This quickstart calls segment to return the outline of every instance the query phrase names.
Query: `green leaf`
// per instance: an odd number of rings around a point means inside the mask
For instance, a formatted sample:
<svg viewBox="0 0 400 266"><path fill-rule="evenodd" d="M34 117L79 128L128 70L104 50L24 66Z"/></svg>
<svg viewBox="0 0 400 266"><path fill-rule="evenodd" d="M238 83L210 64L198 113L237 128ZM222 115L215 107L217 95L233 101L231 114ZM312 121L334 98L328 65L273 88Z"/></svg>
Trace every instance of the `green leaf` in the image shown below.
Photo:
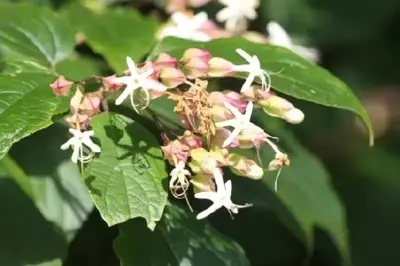
<svg viewBox="0 0 400 266"><path fill-rule="evenodd" d="M163 218L154 233L145 229L143 225L138 220L130 221L120 225L120 236L115 240L114 245L116 253L120 260L122 265L186 265L198 266L209 265L230 265L239 266L250 265L242 248L232 240L217 231L206 221L199 221L195 219L193 214L181 207L168 205Z"/></svg>
<svg viewBox="0 0 400 266"><path fill-rule="evenodd" d="M259 183L254 183L250 184L248 180L242 181L245 184L235 184L239 191L238 193L243 195L242 199L252 203L256 206L261 206L269 209L272 208L286 225L293 230L294 234L307 245L309 251L313 250L314 240L314 231L316 227L325 230L333 240L344 259L349 259L348 240L345 211L336 193L332 187L327 173L319 161L301 146L290 132L284 130L279 126L274 125L270 122L267 128L264 117L258 116L259 112L255 116L259 125L263 127L269 134L279 137L279 145L285 146L285 151L289 156L291 161L290 166L284 168L279 176L278 191L275 193L281 202L276 202L270 199L268 195L274 190L274 185L276 172L265 172L262 182L265 186ZM260 151L261 159L265 168L273 158L274 154L270 147L265 144ZM251 158L256 158L257 155L255 151L249 150L243 152ZM300 227L299 229L292 223L291 218L294 218ZM289 217L287 211L289 211L292 217Z"/></svg>
<svg viewBox="0 0 400 266"><path fill-rule="evenodd" d="M121 72L127 69L126 61L126 57L129 56L135 61L139 61L143 56L149 52L152 47L158 25L157 21L151 18L142 17L137 11L129 9L118 9L106 10L100 13L94 13L82 7L76 6L72 6L66 11L66 15L73 24L78 32L83 33L85 41L91 46L94 51L104 56L111 67L117 72Z"/></svg>
<svg viewBox="0 0 400 266"><path fill-rule="evenodd" d="M99 210L104 220L111 226L136 217L141 217L145 218L150 229L154 229L156 222L160 220L167 198L167 194L163 188L162 182L167 176L161 150L157 140L141 125L121 115L107 114L101 114L92 119L91 124L95 133L95 137L99 139L102 150L99 157L94 159L89 163L85 180L96 206Z"/></svg>
<svg viewBox="0 0 400 266"><path fill-rule="evenodd" d="M77 165L70 160L71 155L69 151L61 151L60 146L67 141L70 136L68 132L68 126L57 123L50 127L35 134L13 146L9 153L28 176L28 181L33 192L34 196L34 202L45 218L53 223L64 232L65 238L70 242L92 211L94 206L85 184L81 179Z"/></svg>
<svg viewBox="0 0 400 266"><path fill-rule="evenodd" d="M236 64L242 64L246 62L234 51L238 48L243 49L250 54L256 55L260 60L263 69L270 73L272 82L272 88L278 91L296 98L309 101L328 106L348 110L360 116L369 131L371 146L373 143L373 131L371 123L366 111L354 94L344 83L324 69L306 60L284 48L262 44L253 43L243 39L220 39L205 43L201 43L173 38L167 38L158 44L149 57L150 61L163 51L180 59L186 48L195 47L207 50L211 52L213 56L222 57ZM244 74L239 77L246 77Z"/></svg>
<svg viewBox="0 0 400 266"><path fill-rule="evenodd" d="M53 70L57 63L65 59L74 50L74 33L64 19L50 9L33 5L0 4L0 50L5 58L11 58L32 61Z"/></svg>
<svg viewBox="0 0 400 266"><path fill-rule="evenodd" d="M48 85L54 81L54 76L50 76L45 74L38 74L25 73L12 76L0 75L0 93L1 97L0 106L0 159L4 156L12 145L21 139L31 134L52 124L52 117L57 114L64 112L66 107L67 100L58 98L54 96Z"/></svg>
<svg viewBox="0 0 400 266"><path fill-rule="evenodd" d="M59 63L56 68L57 72L60 73L70 80L77 81L81 80L86 79L94 75L99 75L100 73L99 62L91 59L91 58L80 56L74 53L74 55Z"/></svg>
<svg viewBox="0 0 400 266"><path fill-rule="evenodd" d="M34 196L30 182L29 178L25 173L19 166L10 156L6 155L0 161L1 166L4 172L4 174L6 174L12 177L19 186L26 194L28 196L33 200L35 199Z"/></svg>
<svg viewBox="0 0 400 266"><path fill-rule="evenodd" d="M66 242L60 232L49 222L42 216L31 200L22 190L20 190L12 179L3 175L0 178L0 201L8 203L6 207L2 208L2 219L0 219L0 265L15 266L36 265L53 260L56 260L63 257L66 252L67 248Z"/></svg>

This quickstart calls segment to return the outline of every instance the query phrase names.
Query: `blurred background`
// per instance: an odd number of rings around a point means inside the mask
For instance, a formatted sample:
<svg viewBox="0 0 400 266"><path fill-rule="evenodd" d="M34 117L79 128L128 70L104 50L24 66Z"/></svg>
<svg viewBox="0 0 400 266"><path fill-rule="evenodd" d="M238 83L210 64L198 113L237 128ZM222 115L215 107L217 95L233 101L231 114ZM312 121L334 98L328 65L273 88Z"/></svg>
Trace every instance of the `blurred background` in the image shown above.
<svg viewBox="0 0 400 266"><path fill-rule="evenodd" d="M394 0L334 0L261 0L260 17L251 25L252 29L264 32L266 23L271 20L277 21L298 41L319 49L322 56L320 64L347 83L359 97L371 117L376 137L374 147L369 148L367 134L360 122L350 113L329 108L322 108L313 104L292 100L306 115L306 119L301 125L292 127L304 146L319 157L330 172L332 182L346 209L353 264L359 266L391 266L400 265L399 253L400 225L400 29L400 0ZM69 249L66 265L71 266L110 265L119 265L112 251L112 240L118 233L116 228L108 228L95 211L90 215ZM265 255L271 258L255 260L254 265L300 265L295 257L304 252L301 247L279 223L275 216L263 217L276 226L274 232L267 232L271 237L267 239L255 239L271 250ZM328 254L332 249L324 247L332 244L324 237L324 233L316 232L317 249L311 262L312 265L338 265L334 254ZM130 0L83 0L90 5L104 4L139 7L142 12L146 14L157 8L148 1ZM38 4L50 4L57 9L73 0L30 0ZM285 254L293 257L293 264L288 264L279 258ZM18 149L27 144L22 142L13 148L12 153L18 154ZM34 135L38 139L46 138L46 132ZM262 263L269 260L273 262L269 264ZM282 241L276 242L279 237Z"/></svg>

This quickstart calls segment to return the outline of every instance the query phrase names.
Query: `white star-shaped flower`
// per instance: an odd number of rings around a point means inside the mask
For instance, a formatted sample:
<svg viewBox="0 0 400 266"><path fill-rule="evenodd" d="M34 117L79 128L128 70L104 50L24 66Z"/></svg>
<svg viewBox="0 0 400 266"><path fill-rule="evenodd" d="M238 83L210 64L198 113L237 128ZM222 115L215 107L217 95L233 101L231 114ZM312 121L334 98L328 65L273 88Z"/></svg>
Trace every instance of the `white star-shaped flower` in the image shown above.
<svg viewBox="0 0 400 266"><path fill-rule="evenodd" d="M197 41L207 42L207 41L211 40L211 37L202 31L202 28L208 20L208 16L206 12L201 12L191 17L181 12L177 12L171 15L171 20L173 24L165 27L162 31L160 35L161 39L169 36L192 40Z"/></svg>
<svg viewBox="0 0 400 266"><path fill-rule="evenodd" d="M255 9L259 6L259 0L220 0L218 1L226 6L217 13L216 17L217 21L221 22L225 22L225 28L232 32L240 32L246 30L248 26L247 20L253 20L257 17L257 13Z"/></svg>
<svg viewBox="0 0 400 266"><path fill-rule="evenodd" d="M73 153L71 157L71 159L75 164L78 160L84 163L88 162L93 157L94 153L99 153L101 152L101 148L92 141L91 138L94 134L93 130L81 132L79 129L74 129L70 128L69 131L73 136L65 143L61 146L61 150L65 150L72 146L73 150ZM92 152L88 155L84 155L83 150L83 145L87 146L90 150Z"/></svg>
<svg viewBox="0 0 400 266"><path fill-rule="evenodd" d="M169 187L172 189L176 187L176 186L180 187L185 188L189 185L189 181L188 181L187 177L190 176L190 172L186 169L185 168L185 164L183 161L179 161L177 165L175 167L170 173L170 177L171 177L169 184Z"/></svg>
<svg viewBox="0 0 400 266"><path fill-rule="evenodd" d="M218 168L213 171L213 175L215 180L216 186L216 192L201 192L194 194L195 198L200 199L207 199L213 202L213 204L205 210L198 214L196 218L200 220L205 218L217 210L222 207L226 208L230 214L232 213L237 214L239 208L244 208L252 206L251 204L239 205L234 204L231 200L232 186L230 179L224 184L223 176L222 175L221 170Z"/></svg>
<svg viewBox="0 0 400 266"><path fill-rule="evenodd" d="M157 91L164 91L167 89L164 85L159 82L155 80L150 78L154 71L152 68L142 73L139 73L134 62L131 57L127 57L126 59L130 75L114 78L113 82L126 85L125 89L121 94L116 100L115 104L120 105L126 98L130 97L131 104L136 111L138 111L135 104L133 98L135 90L142 89L146 95L147 105L150 99L149 89Z"/></svg>
<svg viewBox="0 0 400 266"><path fill-rule="evenodd" d="M250 121L252 113L253 107L253 103L250 101L246 107L245 115L243 114L236 108L230 104L226 102L224 104L227 109L231 111L235 118L228 120L215 123L216 127L220 128L230 126L234 128L229 137L223 142L223 147L230 145L235 138L242 132L246 135L246 132L253 134L260 134L265 131Z"/></svg>
<svg viewBox="0 0 400 266"><path fill-rule="evenodd" d="M242 86L241 91L242 93L246 91L250 88L256 77L260 78L263 90L269 90L270 86L270 77L268 73L264 70L261 67L260 61L256 55L250 56L248 53L241 49L236 49L236 52L243 58L248 62L248 64L238 65L234 65L232 70L236 72L245 72L249 73L248 77L247 77L245 82Z"/></svg>
<svg viewBox="0 0 400 266"><path fill-rule="evenodd" d="M299 45L295 45L289 35L281 25L274 21L272 21L267 24L267 31L269 35L268 38L270 44L283 47L288 49L309 60L316 63L319 59L319 52L315 48L311 48L305 47Z"/></svg>

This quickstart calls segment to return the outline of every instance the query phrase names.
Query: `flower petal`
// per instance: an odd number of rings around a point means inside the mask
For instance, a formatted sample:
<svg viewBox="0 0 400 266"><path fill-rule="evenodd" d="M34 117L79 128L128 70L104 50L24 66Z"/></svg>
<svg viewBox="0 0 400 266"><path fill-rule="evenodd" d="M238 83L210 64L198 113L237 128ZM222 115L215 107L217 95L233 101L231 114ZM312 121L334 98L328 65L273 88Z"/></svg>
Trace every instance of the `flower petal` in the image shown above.
<svg viewBox="0 0 400 266"><path fill-rule="evenodd" d="M250 122L251 117L253 109L253 102L251 101L249 101L246 107L246 109L244 117L246 121Z"/></svg>
<svg viewBox="0 0 400 266"><path fill-rule="evenodd" d="M223 148L224 148L231 144L235 138L237 138L241 131L241 128L235 128L230 135L224 142L223 144Z"/></svg>
<svg viewBox="0 0 400 266"><path fill-rule="evenodd" d="M120 105L126 98L128 98L131 93L136 89L137 89L137 86L132 85L128 85L118 98L116 99L115 103L116 105Z"/></svg>
<svg viewBox="0 0 400 266"><path fill-rule="evenodd" d="M202 212L197 215L196 217L198 220L206 218L208 216L213 213L217 210L223 206L220 204L214 204L212 205L208 208Z"/></svg>
<svg viewBox="0 0 400 266"><path fill-rule="evenodd" d="M254 81L256 74L252 72L251 71L246 79L245 83L242 85L241 89L241 93L242 93L250 89L251 86Z"/></svg>
<svg viewBox="0 0 400 266"><path fill-rule="evenodd" d="M253 62L252 61L252 57L246 52L242 49L238 48L237 50L236 48L236 52L249 63Z"/></svg>
<svg viewBox="0 0 400 266"><path fill-rule="evenodd" d="M81 145L80 143L76 143L73 147L73 152L71 158L71 160L75 163L77 163L79 155L81 149Z"/></svg>

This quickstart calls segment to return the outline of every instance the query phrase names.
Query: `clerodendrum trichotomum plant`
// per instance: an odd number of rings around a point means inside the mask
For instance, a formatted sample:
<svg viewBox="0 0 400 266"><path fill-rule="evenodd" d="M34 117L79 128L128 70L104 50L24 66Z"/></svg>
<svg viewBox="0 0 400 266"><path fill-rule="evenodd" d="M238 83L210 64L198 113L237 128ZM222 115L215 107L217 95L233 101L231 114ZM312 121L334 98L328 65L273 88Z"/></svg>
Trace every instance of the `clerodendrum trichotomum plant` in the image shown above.
<svg viewBox="0 0 400 266"><path fill-rule="evenodd" d="M173 168L170 173L169 189L176 198L186 198L190 184L194 185L195 197L199 199L207 199L214 202L209 208L197 215L197 219L203 219L223 206L231 213L238 213L238 209L251 206L251 204L238 205L231 202L232 185L231 181L224 182L222 168L229 167L235 174L257 180L263 178L263 171L278 171L275 186L276 191L279 172L285 166L289 166L290 162L288 155L281 151L275 142L279 138L270 135L251 121L253 108L262 108L268 115L282 118L291 123L297 124L303 121L305 115L285 99L276 95L270 90L271 84L270 74L262 69L258 57L239 48L235 50L243 59L243 64L236 65L221 57L213 57L210 52L196 48L188 48L179 60L165 53L161 53L155 62L148 61L142 64L136 64L130 57L126 58L128 68L122 76L92 77L101 84L98 91L84 94L80 89L79 85L87 81L80 81L70 104L71 114L65 119L70 125L71 138L60 148L64 150L72 147L71 161L76 162L87 163L102 149L91 140L95 133L90 127L90 118L100 112L100 106L110 94L122 91L115 101L116 106L128 99L136 112L142 112L154 98L165 96L176 104L173 110L180 116L182 125L185 129L183 135L171 140L165 135L162 150L165 158ZM248 76L240 89L240 93L232 90L209 91L207 77L221 78L233 75L238 72L243 72ZM264 169L261 161L237 154L231 149L260 149L261 145L269 145L276 155ZM51 86L56 96L67 96L74 83L60 76ZM257 78L262 86L253 84Z"/></svg>
<svg viewBox="0 0 400 266"><path fill-rule="evenodd" d="M315 225L321 227L329 233L343 258L347 258L348 242L344 211L323 167L301 144L290 129L312 115L296 99L351 111L359 116L367 127L372 142L371 124L363 107L345 84L316 64L321 59L318 50L298 45L276 21L267 22L263 32L248 31L251 21L257 18L260 0L169 0L138 7L139 11L153 10L152 16L146 16L129 7L118 8L74 5L61 7L59 13L49 8L30 5L0 4L0 43L2 64L0 74L0 176L13 175L21 189L31 198L45 219L60 228L67 241L71 241L95 206L109 227L119 224L120 234L115 241L114 248L123 265L204 265L205 258L212 261L210 265L249 265L249 261L239 244L248 240L235 233L248 230L261 230L259 213L274 212L310 253L313 249ZM239 243L221 234L211 224L220 218L226 226L222 231ZM202 9L206 4L215 9L215 21ZM135 223L143 217L151 231ZM131 246L142 247L147 252L132 252ZM174 262L163 256L164 252L172 255ZM255 245L246 242L246 252ZM67 252L63 251L57 258L63 259ZM48 173L39 167L46 163ZM54 213L55 209L62 211L60 215ZM190 11L191 6L200 12ZM28 260L26 265L36 263ZM160 22L167 15L167 21Z"/></svg>

